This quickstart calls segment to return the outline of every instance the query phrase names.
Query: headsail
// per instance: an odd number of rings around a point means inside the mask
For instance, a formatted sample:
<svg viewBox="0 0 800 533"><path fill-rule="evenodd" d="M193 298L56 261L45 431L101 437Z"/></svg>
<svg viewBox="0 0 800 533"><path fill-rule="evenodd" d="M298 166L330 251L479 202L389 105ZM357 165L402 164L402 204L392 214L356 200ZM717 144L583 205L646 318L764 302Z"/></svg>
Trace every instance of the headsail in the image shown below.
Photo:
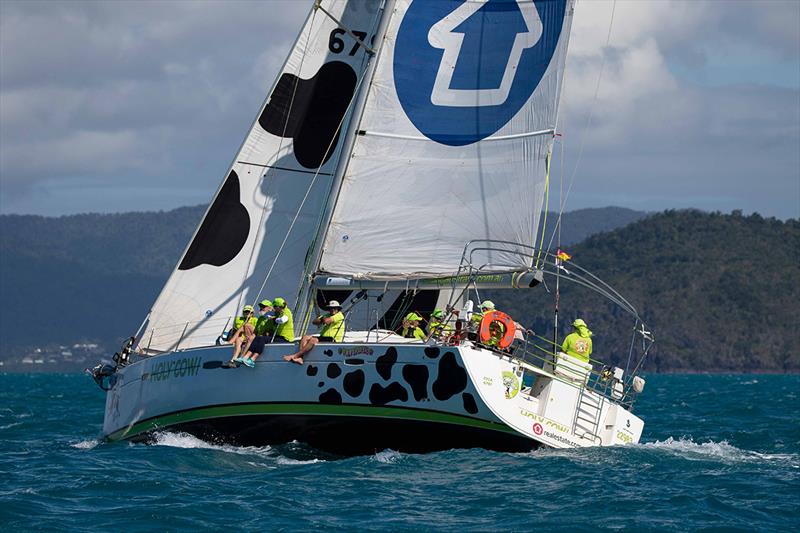
<svg viewBox="0 0 800 533"><path fill-rule="evenodd" d="M547 158L553 141L571 17L568 0L461 0L423 1L397 0L368 94L358 132L324 242L319 271L331 274L366 279L450 276L457 272L466 242L477 239L500 240L534 246L543 197ZM530 266L530 261L515 254L480 252L473 259L478 264L492 263L496 270L519 270Z"/></svg>
<svg viewBox="0 0 800 533"><path fill-rule="evenodd" d="M308 251L315 236L338 160L342 133L368 57L365 48L379 21L381 0L324 0L309 16L279 76L187 250L153 306L138 346L150 353L209 345L244 305L265 297L282 296L293 301L298 292Z"/></svg>

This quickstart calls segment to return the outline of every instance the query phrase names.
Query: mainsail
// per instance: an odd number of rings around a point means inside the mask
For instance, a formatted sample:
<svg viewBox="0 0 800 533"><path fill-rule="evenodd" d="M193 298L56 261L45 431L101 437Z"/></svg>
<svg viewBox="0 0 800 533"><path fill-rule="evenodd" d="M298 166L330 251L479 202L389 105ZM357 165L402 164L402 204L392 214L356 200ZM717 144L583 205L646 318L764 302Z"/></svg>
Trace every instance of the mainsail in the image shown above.
<svg viewBox="0 0 800 533"><path fill-rule="evenodd" d="M281 72L196 233L151 310L140 336L139 348L150 354L207 345L230 324L243 305L267 297L282 296L293 301L300 287L307 254L317 232L341 150L341 142L368 57L368 42L381 18L380 0L326 0L310 13Z"/></svg>
<svg viewBox="0 0 800 533"><path fill-rule="evenodd" d="M458 271L466 243L480 238L534 246L542 204L548 160L555 130L571 17L566 0L456 0L424 1L400 0L396 1L360 121L325 238L319 266L320 272L360 279L388 279L450 276ZM482 251L473 256L474 265L491 265L493 271L526 269L532 265L530 259L517 254Z"/></svg>

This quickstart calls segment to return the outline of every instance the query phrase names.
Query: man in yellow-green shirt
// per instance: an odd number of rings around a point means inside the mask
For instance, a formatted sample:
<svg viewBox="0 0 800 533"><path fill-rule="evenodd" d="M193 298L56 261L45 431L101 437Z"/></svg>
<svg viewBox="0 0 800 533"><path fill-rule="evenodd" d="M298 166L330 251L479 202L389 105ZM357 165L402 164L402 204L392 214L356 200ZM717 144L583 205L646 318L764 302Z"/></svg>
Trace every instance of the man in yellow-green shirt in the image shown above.
<svg viewBox="0 0 800 533"><path fill-rule="evenodd" d="M592 334L584 320L578 318L572 324L574 331L565 338L562 344L562 350L569 355L584 362L589 362L590 356L592 352Z"/></svg>
<svg viewBox="0 0 800 533"><path fill-rule="evenodd" d="M313 320L313 324L322 327L318 336L307 335L301 338L299 349L296 353L284 356L284 360L302 365L304 361L303 357L315 347L319 343L342 342L345 330L345 322L340 302L332 299L327 306L328 312L320 316Z"/></svg>

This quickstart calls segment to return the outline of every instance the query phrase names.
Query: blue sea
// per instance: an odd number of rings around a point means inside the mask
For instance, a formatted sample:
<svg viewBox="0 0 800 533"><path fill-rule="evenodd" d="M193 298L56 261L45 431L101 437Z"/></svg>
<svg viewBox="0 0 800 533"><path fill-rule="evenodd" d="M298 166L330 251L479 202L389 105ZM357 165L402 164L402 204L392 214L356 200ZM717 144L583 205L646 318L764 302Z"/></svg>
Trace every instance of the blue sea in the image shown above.
<svg viewBox="0 0 800 533"><path fill-rule="evenodd" d="M199 530L484 531L799 531L800 516L800 376L762 375L652 375L635 410L647 423L641 445L601 449L543 450L522 454L497 453L479 449L446 451L419 456L386 450L370 456L341 459L318 453L301 444L256 448L213 445L184 434L162 433L154 445L99 442L105 396L86 375L15 375L0 376L0 531L195 531Z"/></svg>

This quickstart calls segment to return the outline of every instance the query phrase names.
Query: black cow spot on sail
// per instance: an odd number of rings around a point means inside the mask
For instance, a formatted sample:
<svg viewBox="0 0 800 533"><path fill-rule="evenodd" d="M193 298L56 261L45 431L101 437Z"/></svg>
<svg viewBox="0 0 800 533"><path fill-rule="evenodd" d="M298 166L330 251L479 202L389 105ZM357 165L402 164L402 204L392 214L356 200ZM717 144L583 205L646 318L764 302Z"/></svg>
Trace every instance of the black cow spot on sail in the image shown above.
<svg viewBox="0 0 800 533"><path fill-rule="evenodd" d="M333 379L339 376L342 372L340 367L335 363L332 363L328 365L327 370L327 377Z"/></svg>
<svg viewBox="0 0 800 533"><path fill-rule="evenodd" d="M392 369L397 360L398 356L396 348L392 347L389 347L384 355L377 357L375 365L377 373L385 380L390 380Z"/></svg>
<svg viewBox="0 0 800 533"><path fill-rule="evenodd" d="M313 376L317 375L318 371L318 367L317 367L313 365L309 365L306 370L307 375L309 376Z"/></svg>
<svg viewBox="0 0 800 533"><path fill-rule="evenodd" d="M319 395L319 402L325 404L342 404L342 398L339 392L332 388Z"/></svg>
<svg viewBox="0 0 800 533"><path fill-rule="evenodd" d="M365 375L364 371L359 369L346 374L343 379L343 387L345 392L352 397L358 397L363 392L365 381Z"/></svg>
<svg viewBox="0 0 800 533"><path fill-rule="evenodd" d="M407 383L411 386L412 392L416 401L420 401L428 397L427 391L427 387L429 375L428 367L425 365L419 365L407 364L403 366L402 373L403 377Z"/></svg>
<svg viewBox="0 0 800 533"><path fill-rule="evenodd" d="M353 96L357 81L357 75L352 67L342 61L334 61L324 64L312 78L305 80L289 73L282 74L265 108L258 121L263 129L274 135L293 139L294 153L297 160L303 167L311 169L319 168L328 160L335 151L340 132L339 127Z"/></svg>
<svg viewBox="0 0 800 533"><path fill-rule="evenodd" d="M240 187L238 175L231 171L210 208L197 233L191 243L178 268L180 270L188 270L203 264L218 266L225 265L238 255L247 240L250 229L250 218L246 208L240 203Z"/></svg>
<svg viewBox="0 0 800 533"><path fill-rule="evenodd" d="M467 382L467 372L459 365L453 352L447 352L439 361L437 378L432 385L432 392L437 400L444 401L461 392L466 388Z"/></svg>
<svg viewBox="0 0 800 533"><path fill-rule="evenodd" d="M386 388L376 383L371 386L369 394L369 400L372 405L384 405L392 401L399 400L404 402L408 401L408 394L405 388L400 383L392 382Z"/></svg>
<svg viewBox="0 0 800 533"><path fill-rule="evenodd" d="M436 347L428 347L424 349L424 352L427 357L432 359L436 359L440 354L440 349Z"/></svg>
<svg viewBox="0 0 800 533"><path fill-rule="evenodd" d="M479 411L475 400L472 394L468 393L462 393L462 399L464 408L467 412L471 414L475 414Z"/></svg>

